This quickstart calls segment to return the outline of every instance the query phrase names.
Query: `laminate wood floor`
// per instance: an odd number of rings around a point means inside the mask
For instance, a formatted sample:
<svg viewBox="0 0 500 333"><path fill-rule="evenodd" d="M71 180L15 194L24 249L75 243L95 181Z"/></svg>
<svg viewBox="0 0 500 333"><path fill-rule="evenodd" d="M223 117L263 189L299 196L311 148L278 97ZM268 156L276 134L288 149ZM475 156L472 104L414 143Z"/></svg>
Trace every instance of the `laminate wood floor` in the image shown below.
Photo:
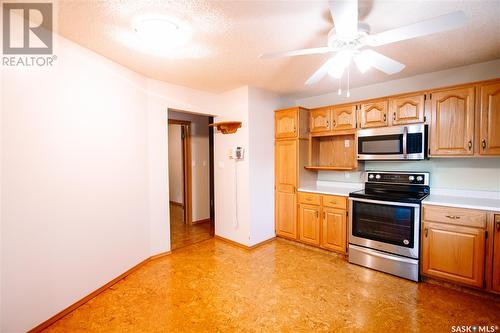
<svg viewBox="0 0 500 333"><path fill-rule="evenodd" d="M416 283L351 264L336 256L278 239L251 250L242 249L217 239L212 239L177 250L170 255L150 262L109 289L49 327L45 332L354 332L451 332L452 325L500 325L500 300L471 294L428 283Z"/></svg>

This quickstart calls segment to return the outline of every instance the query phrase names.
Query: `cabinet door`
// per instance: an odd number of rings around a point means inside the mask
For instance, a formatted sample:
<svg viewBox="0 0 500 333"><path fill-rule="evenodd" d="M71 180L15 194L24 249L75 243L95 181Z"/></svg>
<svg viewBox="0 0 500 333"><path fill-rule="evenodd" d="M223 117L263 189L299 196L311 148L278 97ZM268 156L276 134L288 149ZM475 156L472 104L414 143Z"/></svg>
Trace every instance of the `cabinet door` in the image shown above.
<svg viewBox="0 0 500 333"><path fill-rule="evenodd" d="M320 210L320 206L311 205L303 204L299 204L299 237L300 241L313 245L320 245L320 220L319 216Z"/></svg>
<svg viewBox="0 0 500 333"><path fill-rule="evenodd" d="M331 107L326 107L324 108L312 109L310 112L310 132L313 133L327 132L331 130Z"/></svg>
<svg viewBox="0 0 500 333"><path fill-rule="evenodd" d="M297 224L296 211L297 213L296 204L296 194L287 192L276 191L275 196L275 223L276 235L294 239L298 238L297 237Z"/></svg>
<svg viewBox="0 0 500 333"><path fill-rule="evenodd" d="M468 87L436 92L433 92L431 100L432 108L431 130L430 143L431 155L436 156L459 155L473 155L474 117L474 87Z"/></svg>
<svg viewBox="0 0 500 333"><path fill-rule="evenodd" d="M365 103L361 104L360 113L360 118L361 128L383 127L388 125L387 113L388 111L388 100L382 100L380 101Z"/></svg>
<svg viewBox="0 0 500 333"><path fill-rule="evenodd" d="M275 111L275 138L293 138L297 137L298 115L298 109L289 109L285 110Z"/></svg>
<svg viewBox="0 0 500 333"><path fill-rule="evenodd" d="M480 155L500 155L500 82L487 84L481 86L480 90L481 94L480 133Z"/></svg>
<svg viewBox="0 0 500 333"><path fill-rule="evenodd" d="M478 287L482 287L484 283L484 270L485 230L477 228L466 227L437 223L424 222L423 226L422 245L422 273L429 276L446 279L451 281L473 286Z"/></svg>
<svg viewBox="0 0 500 333"><path fill-rule="evenodd" d="M424 122L424 114L425 94L418 94L416 95L412 95L402 96L390 99L389 102L391 122L391 125L398 125Z"/></svg>
<svg viewBox="0 0 500 333"><path fill-rule="evenodd" d="M493 250L493 272L492 289L500 293L500 215L495 215L494 223Z"/></svg>
<svg viewBox="0 0 500 333"><path fill-rule="evenodd" d="M332 108L332 127L334 131L339 130L344 130L355 129L357 120L356 113L356 105L346 105L344 106L340 106Z"/></svg>
<svg viewBox="0 0 500 333"><path fill-rule="evenodd" d="M321 247L342 253L346 253L346 240L347 236L346 229L347 228L346 221L346 211L337 209L323 207L323 214L321 234Z"/></svg>
<svg viewBox="0 0 500 333"><path fill-rule="evenodd" d="M277 191L283 191L293 193L295 193L297 182L297 140L294 139L290 140L275 141L275 185Z"/></svg>

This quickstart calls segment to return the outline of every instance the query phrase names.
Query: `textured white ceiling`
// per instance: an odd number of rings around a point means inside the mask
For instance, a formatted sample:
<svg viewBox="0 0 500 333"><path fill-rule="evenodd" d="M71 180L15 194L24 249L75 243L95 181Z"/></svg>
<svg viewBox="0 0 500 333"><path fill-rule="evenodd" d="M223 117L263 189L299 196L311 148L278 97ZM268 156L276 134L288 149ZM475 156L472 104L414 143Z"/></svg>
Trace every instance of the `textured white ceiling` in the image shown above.
<svg viewBox="0 0 500 333"><path fill-rule="evenodd" d="M58 32L63 36L148 77L205 91L220 92L244 85L250 85L297 97L311 96L336 90L338 82L329 77L312 86L305 86L304 81L331 55L314 55L282 59L262 60L257 57L262 53L289 50L300 48L325 46L327 33L333 24L329 14L327 1L235 1L85 0L63 0L58 2ZM378 47L376 50L405 64L406 68L400 73L389 76L373 69L364 74L351 69L351 87L355 87L500 58L500 0L488 1L361 1L360 6L360 19L369 24L374 33L430 18L456 10L463 10L469 19L465 27L452 31ZM166 57L148 55L137 48L133 42L135 37L131 29L132 21L141 16L153 14L170 16L184 21L192 28L194 36L189 44Z"/></svg>

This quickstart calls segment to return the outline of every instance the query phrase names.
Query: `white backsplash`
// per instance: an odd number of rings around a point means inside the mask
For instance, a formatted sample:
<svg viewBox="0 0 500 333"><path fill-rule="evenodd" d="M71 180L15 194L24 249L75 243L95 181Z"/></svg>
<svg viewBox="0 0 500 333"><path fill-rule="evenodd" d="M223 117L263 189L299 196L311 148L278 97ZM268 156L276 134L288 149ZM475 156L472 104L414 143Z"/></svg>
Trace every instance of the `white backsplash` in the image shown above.
<svg viewBox="0 0 500 333"><path fill-rule="evenodd" d="M491 191L500 191L500 157L487 157L477 158L473 158L433 158L423 161L399 161L395 162L387 161L365 162L365 170L398 171L423 171L430 172L430 186L436 188L442 188L468 190ZM318 181L353 182L363 182L363 172L318 171Z"/></svg>

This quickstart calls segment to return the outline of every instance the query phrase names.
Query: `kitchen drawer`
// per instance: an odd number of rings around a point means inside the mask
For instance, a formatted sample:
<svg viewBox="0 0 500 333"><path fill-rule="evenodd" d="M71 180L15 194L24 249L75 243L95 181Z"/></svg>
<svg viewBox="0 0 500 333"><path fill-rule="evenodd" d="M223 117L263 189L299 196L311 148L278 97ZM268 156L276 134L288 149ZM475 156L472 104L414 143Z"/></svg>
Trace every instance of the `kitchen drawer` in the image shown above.
<svg viewBox="0 0 500 333"><path fill-rule="evenodd" d="M298 202L300 203L314 205L320 205L320 196L319 194L303 192L298 192Z"/></svg>
<svg viewBox="0 0 500 333"><path fill-rule="evenodd" d="M473 227L482 228L486 227L487 214L485 211L439 206L423 205L423 220L427 221L440 222L450 224Z"/></svg>
<svg viewBox="0 0 500 333"><path fill-rule="evenodd" d="M336 208L341 209L347 209L347 197L328 195L323 195L322 198L322 205L326 207Z"/></svg>

